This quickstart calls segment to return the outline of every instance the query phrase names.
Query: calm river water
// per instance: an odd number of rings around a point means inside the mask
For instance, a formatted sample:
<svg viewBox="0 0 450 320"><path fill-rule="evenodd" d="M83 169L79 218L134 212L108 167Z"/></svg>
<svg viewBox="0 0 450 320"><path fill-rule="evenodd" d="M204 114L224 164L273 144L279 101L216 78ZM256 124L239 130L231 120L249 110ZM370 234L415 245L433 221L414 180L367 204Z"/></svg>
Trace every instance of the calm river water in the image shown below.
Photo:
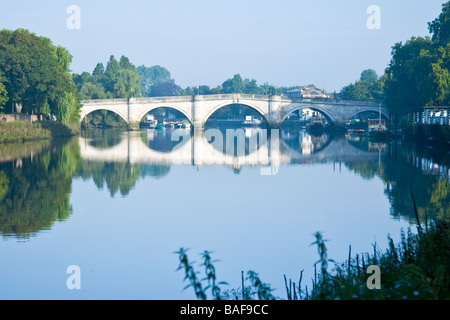
<svg viewBox="0 0 450 320"><path fill-rule="evenodd" d="M181 248L189 248L189 257L203 276L200 253L206 250L213 251L218 280L229 282L222 290L238 288L241 284L241 271L255 270L262 280L272 286L277 297L286 298L283 275L296 281L303 269L303 284L310 287L315 263L319 258L313 234L319 230L327 241L329 258L341 263L347 259L350 245L353 253L373 252L373 243L381 252L387 247L388 235L399 241L402 230L416 230L410 190L414 194L420 215L447 215L449 208L449 153L413 149L399 142L387 144L373 143L361 136L312 136L300 129L274 131L252 128L206 128L204 132L181 129L144 130L137 132L114 130L93 130L67 141L48 141L0 146L0 299L196 299L192 289L184 290L183 271L177 271L178 257L174 252ZM68 266L78 266L80 289L68 289Z"/></svg>

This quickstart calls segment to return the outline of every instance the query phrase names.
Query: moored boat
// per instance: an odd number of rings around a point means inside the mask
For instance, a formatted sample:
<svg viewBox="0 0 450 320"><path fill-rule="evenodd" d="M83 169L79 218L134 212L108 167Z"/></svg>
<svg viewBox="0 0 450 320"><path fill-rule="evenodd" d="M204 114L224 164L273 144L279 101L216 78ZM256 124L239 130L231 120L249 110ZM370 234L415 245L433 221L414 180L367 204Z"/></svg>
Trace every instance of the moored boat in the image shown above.
<svg viewBox="0 0 450 320"><path fill-rule="evenodd" d="M323 120L318 117L313 117L309 123L306 126L307 131L308 131L312 134L316 135L320 135L323 134L324 129Z"/></svg>
<svg viewBox="0 0 450 320"><path fill-rule="evenodd" d="M190 122L186 120L185 119L182 123L182 128L190 128L191 126Z"/></svg>

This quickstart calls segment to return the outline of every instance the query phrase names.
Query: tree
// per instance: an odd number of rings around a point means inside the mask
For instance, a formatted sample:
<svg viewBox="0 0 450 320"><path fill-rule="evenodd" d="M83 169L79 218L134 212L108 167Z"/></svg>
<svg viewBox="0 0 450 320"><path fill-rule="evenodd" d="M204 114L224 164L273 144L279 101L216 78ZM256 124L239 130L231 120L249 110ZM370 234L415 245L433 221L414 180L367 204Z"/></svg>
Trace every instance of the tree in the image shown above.
<svg viewBox="0 0 450 320"><path fill-rule="evenodd" d="M259 88L255 79L249 80L251 79L245 79L244 82L244 93L251 94L259 94L260 92L260 88Z"/></svg>
<svg viewBox="0 0 450 320"><path fill-rule="evenodd" d="M80 99L80 100L99 99L106 99L107 97L104 87L99 83L89 82L87 82L82 85L78 95Z"/></svg>
<svg viewBox="0 0 450 320"><path fill-rule="evenodd" d="M371 69L365 69L361 74L360 80L368 83L372 83L378 80L379 77L378 76L375 70Z"/></svg>
<svg viewBox="0 0 450 320"><path fill-rule="evenodd" d="M105 71L103 63L98 63L95 68L92 74L92 76L101 76L103 75Z"/></svg>
<svg viewBox="0 0 450 320"><path fill-rule="evenodd" d="M51 108L55 106L57 100L62 98L64 95L76 92L76 88L69 71L69 67L72 60L70 53L63 47L53 45L50 39L38 36L24 29L18 29L14 31L6 30L0 30L0 72L4 77L2 82L8 95L9 100L10 110L14 112L14 106L17 104L22 106L21 111L26 113L37 112L46 108L48 104Z"/></svg>
<svg viewBox="0 0 450 320"><path fill-rule="evenodd" d="M343 88L341 92L342 98L342 99L347 100L366 100L371 99L369 88L366 82L360 80Z"/></svg>
<svg viewBox="0 0 450 320"><path fill-rule="evenodd" d="M341 92L342 99L347 100L378 100L383 99L383 89L385 80L385 76L379 77L376 72L372 69L365 69L361 74L360 79L353 84L348 85L343 88Z"/></svg>
<svg viewBox="0 0 450 320"><path fill-rule="evenodd" d="M8 92L7 92L5 87L3 83L4 79L1 73L0 74L0 110L2 110L5 104L9 99L8 96Z"/></svg>
<svg viewBox="0 0 450 320"><path fill-rule="evenodd" d="M424 106L432 101L433 79L430 77L433 73L432 64L434 59L432 53L431 39L428 37L424 38L420 37L413 37L404 44L401 42L394 45L392 49L392 57L389 65L386 71L386 81L385 86L386 104L390 111L399 113L401 115L421 111Z"/></svg>
<svg viewBox="0 0 450 320"><path fill-rule="evenodd" d="M106 67L105 74L107 76L111 79L114 80L117 75L120 69L120 67L119 62L115 59L114 55L111 55Z"/></svg>
<svg viewBox="0 0 450 320"><path fill-rule="evenodd" d="M141 77L141 92L143 96L151 96L152 87L156 86L162 83L175 83L171 76L170 72L166 68L156 65L151 67L147 67L143 65L137 68L138 73Z"/></svg>
<svg viewBox="0 0 450 320"><path fill-rule="evenodd" d="M135 71L136 69L134 65L130 62L129 58L123 55L122 55L120 59L119 65L121 70L128 70Z"/></svg>
<svg viewBox="0 0 450 320"><path fill-rule="evenodd" d="M73 75L74 81L78 89L78 97L83 100L96 99L121 98L129 98L137 96L140 96L141 90L140 86L141 82L141 79L135 67L126 56L121 56L119 63L111 54L105 70L102 63L97 64L91 76L88 72L84 72L80 75Z"/></svg>
<svg viewBox="0 0 450 320"><path fill-rule="evenodd" d="M151 93L152 98L153 97L164 96L175 96L179 94L182 90L179 86L174 83L170 82L165 82L160 84L153 86Z"/></svg>
<svg viewBox="0 0 450 320"><path fill-rule="evenodd" d="M260 86L260 93L264 95L268 95L270 96L275 94L276 93L276 89L275 86L271 85L270 86L267 82Z"/></svg>
<svg viewBox="0 0 450 320"><path fill-rule="evenodd" d="M80 114L81 106L77 98L75 93L70 92L66 92L59 96L56 102L52 111L55 115L58 120L64 123L73 122L78 122L80 118Z"/></svg>
<svg viewBox="0 0 450 320"><path fill-rule="evenodd" d="M441 47L445 47L450 41L450 1L442 4L442 11L440 15L433 21L428 23L428 27L429 31L432 35L432 40L431 38L433 44L436 48Z"/></svg>
<svg viewBox="0 0 450 320"><path fill-rule="evenodd" d="M233 77L225 81L222 85L222 92L225 93L243 93L244 91L245 86L244 82L242 78L239 74L235 74Z"/></svg>
<svg viewBox="0 0 450 320"><path fill-rule="evenodd" d="M114 82L114 94L116 98L129 98L140 95L140 82L141 78L134 68L133 70L127 69L120 69L117 75Z"/></svg>
<svg viewBox="0 0 450 320"><path fill-rule="evenodd" d="M434 63L432 63L432 72L431 77L433 81L432 101L434 105L450 105L450 74L449 70L450 58L450 44L446 44L448 46L439 48L437 54L437 61Z"/></svg>

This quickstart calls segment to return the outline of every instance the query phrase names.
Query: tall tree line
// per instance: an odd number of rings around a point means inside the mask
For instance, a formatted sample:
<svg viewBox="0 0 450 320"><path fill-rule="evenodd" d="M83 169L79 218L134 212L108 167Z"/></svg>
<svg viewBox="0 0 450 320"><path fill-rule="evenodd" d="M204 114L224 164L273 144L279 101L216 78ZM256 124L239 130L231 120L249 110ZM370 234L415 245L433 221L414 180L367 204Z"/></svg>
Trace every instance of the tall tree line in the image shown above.
<svg viewBox="0 0 450 320"><path fill-rule="evenodd" d="M92 75L87 72L72 75L73 80L77 87L79 100L98 99L123 98L128 98L136 96L140 96L141 91L140 86L141 79L135 67L126 56L122 56L118 62L112 54L105 68L103 63L98 63L92 73Z"/></svg>

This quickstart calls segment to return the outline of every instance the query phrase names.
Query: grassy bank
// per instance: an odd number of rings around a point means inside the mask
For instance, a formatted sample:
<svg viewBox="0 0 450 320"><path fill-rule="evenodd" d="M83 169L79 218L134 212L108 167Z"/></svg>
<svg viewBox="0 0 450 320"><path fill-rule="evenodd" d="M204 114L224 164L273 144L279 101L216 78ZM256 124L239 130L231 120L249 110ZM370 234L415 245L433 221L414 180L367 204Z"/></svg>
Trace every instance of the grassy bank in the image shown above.
<svg viewBox="0 0 450 320"><path fill-rule="evenodd" d="M0 143L11 143L46 139L69 137L80 133L80 126L78 123L70 124L63 124L58 122L52 121L26 122L16 121L18 122L4 122L0 123Z"/></svg>

